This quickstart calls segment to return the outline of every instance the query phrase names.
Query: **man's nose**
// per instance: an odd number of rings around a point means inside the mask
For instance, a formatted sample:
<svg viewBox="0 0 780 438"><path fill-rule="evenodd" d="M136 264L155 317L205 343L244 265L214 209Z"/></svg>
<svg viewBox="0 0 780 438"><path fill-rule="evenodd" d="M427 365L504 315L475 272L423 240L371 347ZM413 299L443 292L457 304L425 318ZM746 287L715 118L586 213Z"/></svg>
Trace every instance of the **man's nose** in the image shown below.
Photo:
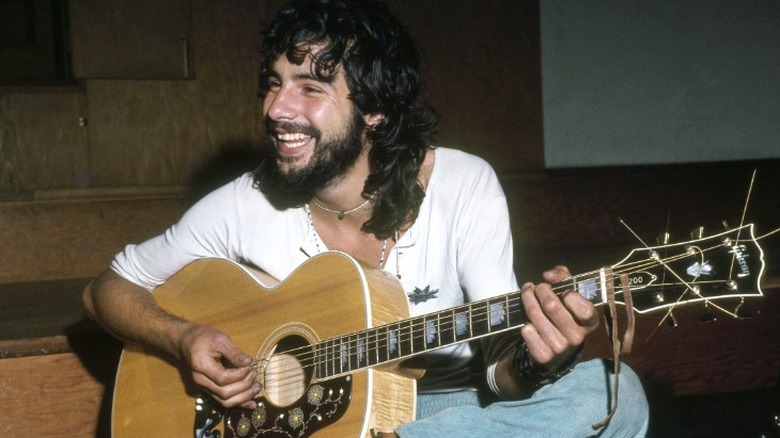
<svg viewBox="0 0 780 438"><path fill-rule="evenodd" d="M299 103L295 96L293 91L286 87L282 87L276 93L269 93L266 98L271 100L266 102L267 109L266 112L266 116L272 120L292 120L296 118L298 114Z"/></svg>

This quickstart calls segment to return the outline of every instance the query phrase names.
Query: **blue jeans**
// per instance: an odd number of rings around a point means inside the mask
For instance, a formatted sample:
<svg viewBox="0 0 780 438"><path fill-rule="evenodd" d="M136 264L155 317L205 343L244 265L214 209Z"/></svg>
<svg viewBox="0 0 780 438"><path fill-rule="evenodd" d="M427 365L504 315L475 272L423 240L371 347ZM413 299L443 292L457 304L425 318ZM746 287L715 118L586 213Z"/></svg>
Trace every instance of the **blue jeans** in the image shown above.
<svg viewBox="0 0 780 438"><path fill-rule="evenodd" d="M402 438L462 437L467 438L486 437L495 438L554 437L558 438L573 437L644 437L647 431L649 411L643 388L636 374L626 364L621 364L618 405L617 411L606 427L595 431L590 426L601 421L608 415L612 402L614 379L612 364L599 359L594 359L577 365L571 372L553 384L541 388L528 399L516 401L499 401L488 404L480 400L479 392L471 391L418 395L416 421L400 427L395 432Z"/></svg>

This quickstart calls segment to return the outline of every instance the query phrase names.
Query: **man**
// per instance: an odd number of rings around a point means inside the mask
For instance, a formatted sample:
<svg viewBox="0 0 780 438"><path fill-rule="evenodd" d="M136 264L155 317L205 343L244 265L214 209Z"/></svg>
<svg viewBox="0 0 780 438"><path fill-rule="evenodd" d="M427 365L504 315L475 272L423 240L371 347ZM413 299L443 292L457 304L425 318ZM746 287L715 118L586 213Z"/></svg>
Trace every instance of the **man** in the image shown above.
<svg viewBox="0 0 780 438"><path fill-rule="evenodd" d="M412 314L423 314L519 289L512 268L512 246L506 202L494 172L484 161L462 152L429 146L425 141L436 117L419 93L418 54L404 27L379 2L355 0L296 0L281 9L265 35L260 70L260 87L265 128L272 146L259 168L205 197L164 234L142 244L126 246L109 268L84 291L85 311L120 339L164 352L190 366L193 379L225 407L256 408L255 397L262 389L247 353L239 350L225 333L172 316L156 305L149 292L198 257L221 257L252 265L281 280L312 256L327 250L341 250L366 264L396 274L409 298ZM583 436L595 433L589 426L605 418L611 398L609 377L601 360L575 365L583 340L599 323L593 305L574 292L558 298L548 283L523 285L522 300L529 323L519 330L485 339L482 346L466 342L424 356L426 375L419 381L418 420L395 429L400 437L457 436ZM637 436L645 432L648 408L636 376L623 366L620 395L621 407L600 436ZM570 275L563 266L544 273L545 282L556 283Z"/></svg>

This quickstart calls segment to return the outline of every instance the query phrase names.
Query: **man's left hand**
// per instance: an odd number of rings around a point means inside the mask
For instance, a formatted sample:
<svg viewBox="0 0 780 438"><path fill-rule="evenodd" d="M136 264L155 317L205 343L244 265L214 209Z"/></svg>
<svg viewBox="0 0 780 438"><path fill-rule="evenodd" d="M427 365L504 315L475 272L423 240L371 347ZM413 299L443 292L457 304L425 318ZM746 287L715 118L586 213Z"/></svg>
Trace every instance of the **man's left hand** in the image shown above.
<svg viewBox="0 0 780 438"><path fill-rule="evenodd" d="M551 284L556 284L571 276L568 268L561 265L543 273L544 282L537 285L528 282L522 286L522 298L528 322L521 331L530 355L534 362L545 367L548 371L555 372L566 364L570 363L584 341L587 335L594 331L599 324L598 313L592 303L577 293L564 293L560 296L554 292Z"/></svg>

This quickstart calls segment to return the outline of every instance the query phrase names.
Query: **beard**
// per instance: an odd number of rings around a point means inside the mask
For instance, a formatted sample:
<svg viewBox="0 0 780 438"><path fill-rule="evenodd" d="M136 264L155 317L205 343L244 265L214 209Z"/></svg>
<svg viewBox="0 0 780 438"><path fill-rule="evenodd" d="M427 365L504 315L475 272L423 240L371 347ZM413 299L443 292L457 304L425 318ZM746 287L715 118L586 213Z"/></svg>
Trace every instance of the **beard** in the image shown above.
<svg viewBox="0 0 780 438"><path fill-rule="evenodd" d="M284 171L282 167L286 160L273 145L269 146L259 167L254 172L255 187L265 194L276 209L283 209L300 206L310 201L317 190L327 187L333 181L347 172L356 162L362 150L362 118L355 114L347 125L344 131L332 138L321 143L322 132L314 126L265 121L266 133L273 133L277 127L289 132L301 132L315 139L315 150L308 162L302 166Z"/></svg>

